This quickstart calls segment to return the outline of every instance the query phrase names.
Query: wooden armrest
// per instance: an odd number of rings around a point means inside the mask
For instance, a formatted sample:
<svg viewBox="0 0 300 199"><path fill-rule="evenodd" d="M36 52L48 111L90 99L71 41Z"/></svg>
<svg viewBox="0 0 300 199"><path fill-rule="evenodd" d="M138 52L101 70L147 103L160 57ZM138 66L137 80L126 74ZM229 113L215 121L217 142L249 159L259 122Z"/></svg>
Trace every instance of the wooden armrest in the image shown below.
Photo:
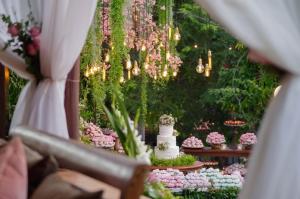
<svg viewBox="0 0 300 199"><path fill-rule="evenodd" d="M134 199L139 197L143 191L144 178L146 170L146 165L141 164L134 160L118 154L99 149L89 146L70 140L63 139L58 137L23 126L19 126L11 131L13 136L19 136L26 145L44 155L53 155L57 160L60 166L61 167L77 171L120 189L121 191L121 199Z"/></svg>

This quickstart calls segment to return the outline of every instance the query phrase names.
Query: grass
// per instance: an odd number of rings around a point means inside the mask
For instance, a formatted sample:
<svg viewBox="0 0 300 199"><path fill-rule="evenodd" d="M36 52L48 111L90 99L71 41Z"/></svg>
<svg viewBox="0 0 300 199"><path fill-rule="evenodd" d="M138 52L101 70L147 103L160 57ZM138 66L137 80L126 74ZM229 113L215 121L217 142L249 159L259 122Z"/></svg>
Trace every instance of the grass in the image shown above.
<svg viewBox="0 0 300 199"><path fill-rule="evenodd" d="M196 158L194 156L185 154L181 155L174 159L157 159L154 154L152 154L151 159L152 165L155 166L189 166L193 165L196 161Z"/></svg>

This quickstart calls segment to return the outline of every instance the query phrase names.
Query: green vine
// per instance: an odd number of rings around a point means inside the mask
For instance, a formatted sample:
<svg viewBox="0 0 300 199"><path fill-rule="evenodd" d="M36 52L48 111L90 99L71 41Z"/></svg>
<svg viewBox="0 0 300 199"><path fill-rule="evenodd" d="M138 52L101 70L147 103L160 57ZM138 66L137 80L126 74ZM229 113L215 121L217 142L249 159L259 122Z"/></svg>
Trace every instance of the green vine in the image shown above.
<svg viewBox="0 0 300 199"><path fill-rule="evenodd" d="M112 84L117 86L118 87L120 86L119 82L121 77L123 74L123 60L125 59L126 53L126 49L124 45L124 22L123 9L125 1L123 0L112 0L111 5L110 17L111 29L111 40L112 44L111 57L111 68L109 72L110 80Z"/></svg>

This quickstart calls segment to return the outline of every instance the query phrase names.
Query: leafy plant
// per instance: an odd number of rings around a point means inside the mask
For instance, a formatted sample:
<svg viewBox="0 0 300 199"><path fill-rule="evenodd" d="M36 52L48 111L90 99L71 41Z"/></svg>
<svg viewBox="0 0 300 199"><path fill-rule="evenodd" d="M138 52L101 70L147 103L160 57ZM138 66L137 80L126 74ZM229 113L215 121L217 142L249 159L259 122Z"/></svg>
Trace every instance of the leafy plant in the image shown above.
<svg viewBox="0 0 300 199"><path fill-rule="evenodd" d="M163 184L158 182L153 182L151 183L145 183L144 194L146 196L153 199L179 199L179 197L175 197L170 191L169 189L165 188Z"/></svg>
<svg viewBox="0 0 300 199"><path fill-rule="evenodd" d="M217 190L213 190L206 192L201 192L195 191L185 190L181 193L175 193L173 194L177 196L181 196L185 199L237 199L238 197L239 189L231 188L232 189Z"/></svg>
<svg viewBox="0 0 300 199"><path fill-rule="evenodd" d="M151 157L151 161L153 166L188 166L193 165L196 161L197 160L194 156L185 154L183 154L174 159L159 159L154 156L156 155L152 155Z"/></svg>
<svg viewBox="0 0 300 199"><path fill-rule="evenodd" d="M139 116L139 110L137 112L134 123L131 121L126 108L123 99L119 96L121 96L120 92L116 86L114 86L112 91L114 102L112 105L110 110L103 104L104 109L107 115L112 127L118 135L119 138L125 152L128 156L134 158L139 159L148 163L150 163L150 156L151 150L149 150L147 146L139 139L141 139L138 135L136 128ZM116 103L117 105L119 107L116 107Z"/></svg>

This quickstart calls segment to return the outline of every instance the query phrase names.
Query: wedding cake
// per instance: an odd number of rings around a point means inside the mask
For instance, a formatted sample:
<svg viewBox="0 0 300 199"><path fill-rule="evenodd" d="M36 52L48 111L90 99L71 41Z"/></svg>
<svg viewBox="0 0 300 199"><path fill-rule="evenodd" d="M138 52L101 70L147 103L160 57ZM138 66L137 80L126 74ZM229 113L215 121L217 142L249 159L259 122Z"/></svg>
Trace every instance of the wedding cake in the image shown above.
<svg viewBox="0 0 300 199"><path fill-rule="evenodd" d="M160 117L159 126L159 134L157 137L157 144L155 148L155 156L159 159L169 159L176 158L179 154L179 148L176 144L176 137L173 132L174 132L173 126L174 128L175 121L173 117L169 115L163 115Z"/></svg>

